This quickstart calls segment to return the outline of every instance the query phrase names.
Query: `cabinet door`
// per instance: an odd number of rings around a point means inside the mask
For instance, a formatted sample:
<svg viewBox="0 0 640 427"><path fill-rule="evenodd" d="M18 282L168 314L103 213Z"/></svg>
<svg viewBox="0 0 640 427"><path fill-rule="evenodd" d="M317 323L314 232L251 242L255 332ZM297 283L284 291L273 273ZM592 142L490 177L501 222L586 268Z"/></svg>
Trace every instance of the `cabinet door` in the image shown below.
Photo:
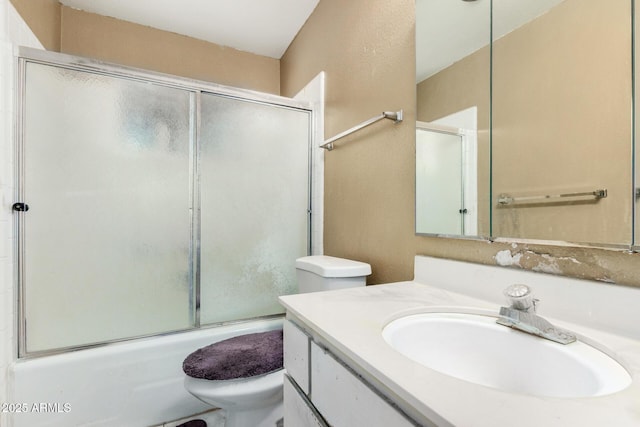
<svg viewBox="0 0 640 427"><path fill-rule="evenodd" d="M308 395L309 391L309 337L293 323L286 319L283 324L284 342L284 366L288 373L293 379L304 393Z"/></svg>
<svg viewBox="0 0 640 427"><path fill-rule="evenodd" d="M389 404L389 403L361 381L329 354L312 342L311 347L311 399L313 404L331 426L338 427L410 427L416 425Z"/></svg>
<svg viewBox="0 0 640 427"><path fill-rule="evenodd" d="M304 395L292 382L291 378L287 375L284 376L284 420L286 426L301 427L328 427L325 423L319 419L315 410Z"/></svg>

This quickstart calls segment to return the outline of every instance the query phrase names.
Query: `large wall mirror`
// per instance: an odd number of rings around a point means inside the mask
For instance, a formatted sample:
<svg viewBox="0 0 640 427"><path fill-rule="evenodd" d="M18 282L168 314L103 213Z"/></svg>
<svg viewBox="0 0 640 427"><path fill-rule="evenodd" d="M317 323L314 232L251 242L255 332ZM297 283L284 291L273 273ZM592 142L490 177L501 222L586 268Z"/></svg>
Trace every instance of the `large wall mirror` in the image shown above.
<svg viewBox="0 0 640 427"><path fill-rule="evenodd" d="M416 135L416 233L422 234L458 235L571 242L623 247L633 245L633 218L634 192L633 155L632 0L416 0L417 116ZM442 206L443 194L431 190L445 181L452 183L453 170L460 173L459 186L446 192L460 192L458 209L446 209L461 225L456 231L437 217L445 215L433 209L434 205ZM460 143L449 138L448 153L444 155L443 135L459 135ZM450 175L435 174L433 164ZM461 146L454 155L453 143Z"/></svg>
<svg viewBox="0 0 640 427"><path fill-rule="evenodd" d="M490 182L490 22L491 12L489 0L470 2L458 0L416 0L416 48L417 102L416 149L416 233L423 234L477 236L489 236L491 227L489 206ZM457 176L458 187L453 182L453 176Z"/></svg>

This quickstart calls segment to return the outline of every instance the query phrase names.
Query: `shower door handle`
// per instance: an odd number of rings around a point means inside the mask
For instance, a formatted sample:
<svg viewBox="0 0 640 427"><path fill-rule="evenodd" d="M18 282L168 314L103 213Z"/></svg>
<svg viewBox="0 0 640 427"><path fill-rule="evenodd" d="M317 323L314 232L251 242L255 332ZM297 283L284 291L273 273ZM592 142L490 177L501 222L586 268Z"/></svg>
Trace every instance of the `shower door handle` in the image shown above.
<svg viewBox="0 0 640 427"><path fill-rule="evenodd" d="M25 203L19 202L12 204L12 210L18 212L25 212L29 210L29 206Z"/></svg>

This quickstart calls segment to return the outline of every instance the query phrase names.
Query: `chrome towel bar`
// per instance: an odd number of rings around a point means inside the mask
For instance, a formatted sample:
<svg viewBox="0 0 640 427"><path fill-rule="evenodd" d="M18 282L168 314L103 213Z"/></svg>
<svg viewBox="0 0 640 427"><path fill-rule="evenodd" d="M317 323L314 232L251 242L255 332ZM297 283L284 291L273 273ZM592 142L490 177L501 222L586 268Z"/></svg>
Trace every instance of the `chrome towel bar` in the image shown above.
<svg viewBox="0 0 640 427"><path fill-rule="evenodd" d="M384 112L380 115L372 118L341 133L327 140L321 145L319 147L330 151L334 149L333 143L337 140L357 131L378 121L386 118L392 120L396 123L402 122L403 118L403 109L395 112Z"/></svg>
<svg viewBox="0 0 640 427"><path fill-rule="evenodd" d="M498 197L498 204L502 205L506 205L518 202L528 202L545 201L551 199L571 198L578 197L592 197L598 200L607 197L607 189L598 189L598 190L583 192L578 192L555 194L532 196L514 197L507 194L500 194Z"/></svg>

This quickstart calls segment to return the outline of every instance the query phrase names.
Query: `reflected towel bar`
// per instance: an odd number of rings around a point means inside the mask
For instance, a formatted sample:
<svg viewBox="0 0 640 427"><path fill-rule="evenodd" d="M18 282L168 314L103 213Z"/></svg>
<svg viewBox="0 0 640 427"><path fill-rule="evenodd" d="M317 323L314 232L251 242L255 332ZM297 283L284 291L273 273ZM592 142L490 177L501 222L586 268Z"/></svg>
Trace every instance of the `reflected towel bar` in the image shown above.
<svg viewBox="0 0 640 427"><path fill-rule="evenodd" d="M384 119L390 119L397 123L402 122L403 118L403 110L400 110L396 112L384 112L380 115L370 119L339 134L327 140L322 145L318 146L325 149L329 151L333 150L333 142L339 139L357 131L378 121Z"/></svg>
<svg viewBox="0 0 640 427"><path fill-rule="evenodd" d="M512 203L525 201L528 202L543 201L551 199L569 198L578 197L592 197L598 200L607 197L607 189L599 189L593 191L583 192L579 192L556 194L535 196L513 197L507 194L500 194L498 197L498 203L501 205L507 205Z"/></svg>

